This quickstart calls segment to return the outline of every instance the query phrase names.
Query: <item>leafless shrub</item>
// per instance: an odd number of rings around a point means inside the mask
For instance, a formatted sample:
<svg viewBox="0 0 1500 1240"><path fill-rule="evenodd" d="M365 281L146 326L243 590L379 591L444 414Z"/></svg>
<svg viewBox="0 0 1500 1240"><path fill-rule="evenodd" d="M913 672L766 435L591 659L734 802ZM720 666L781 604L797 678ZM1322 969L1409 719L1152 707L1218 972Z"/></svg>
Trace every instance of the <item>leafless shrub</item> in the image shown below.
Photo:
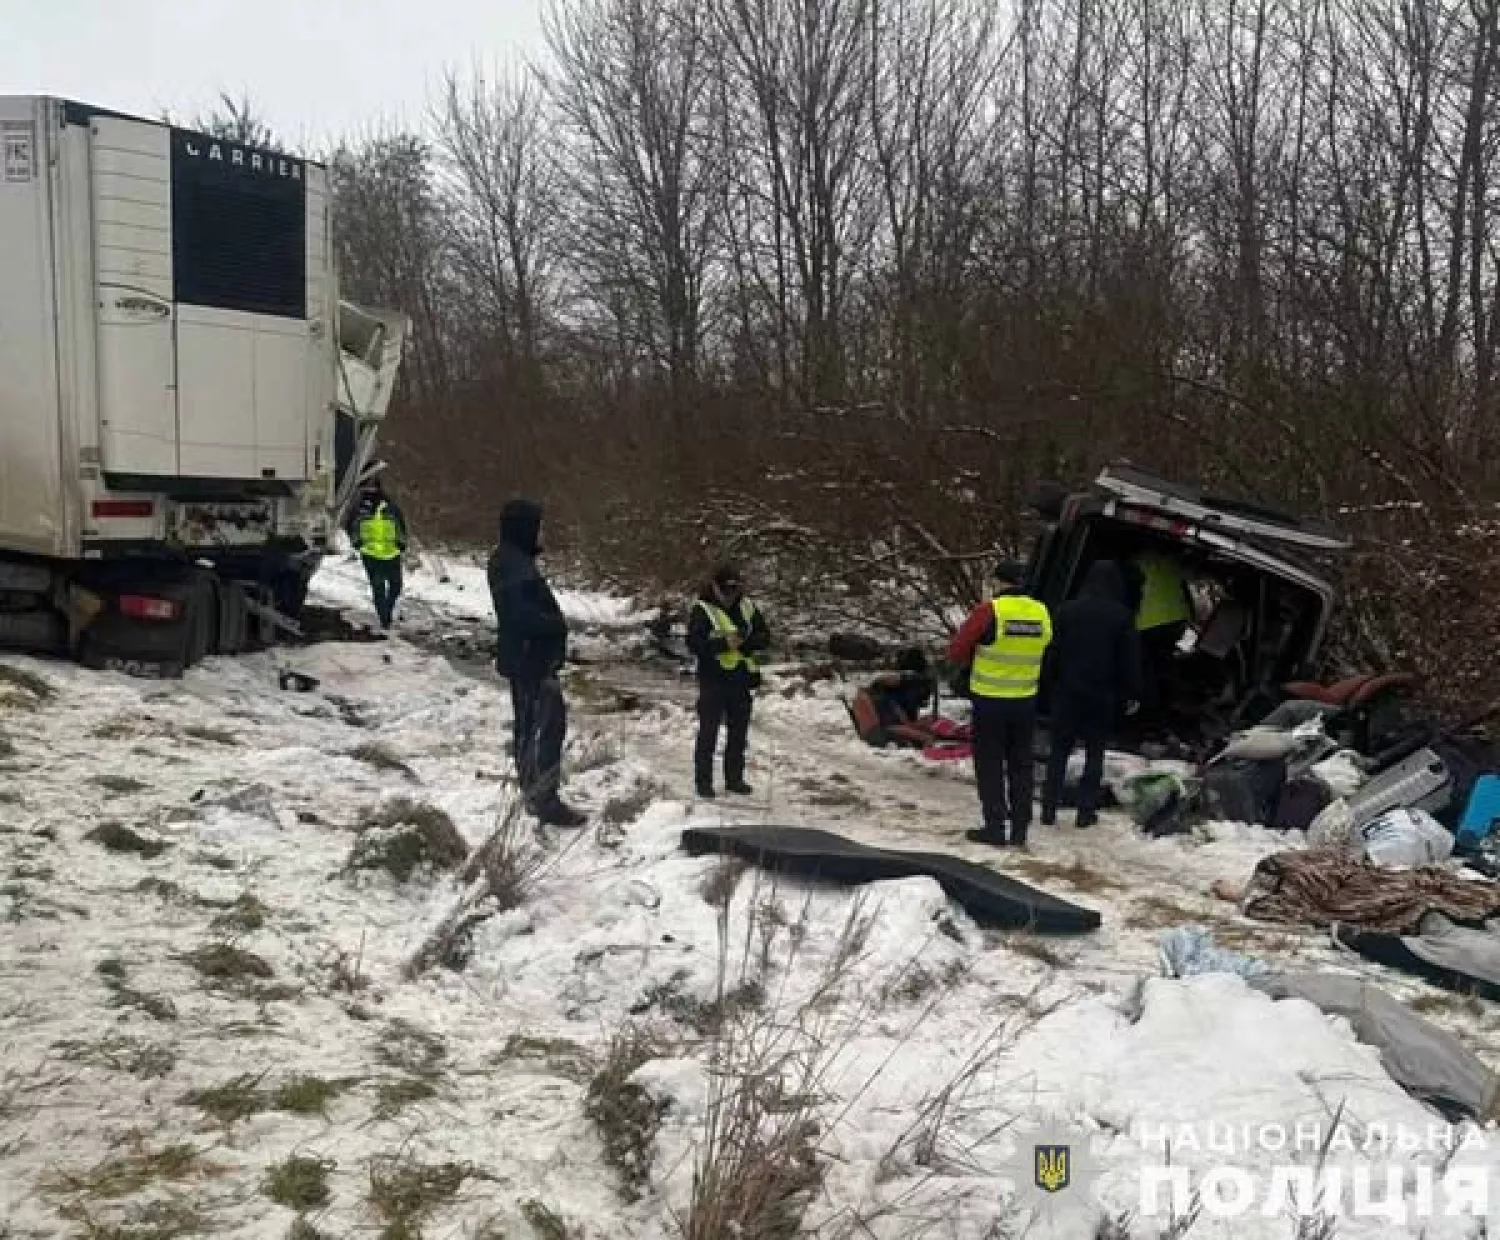
<svg viewBox="0 0 1500 1240"><path fill-rule="evenodd" d="M452 908L404 966L404 976L414 977L437 965L460 970L468 960L473 934L479 925L498 913L521 907L538 881L582 838L576 833L562 849L550 853L538 839L523 816L523 802L513 795L503 803L496 826L487 840L468 859L457 876L466 888Z"/></svg>
<svg viewBox="0 0 1500 1240"><path fill-rule="evenodd" d="M456 869L469 855L468 845L446 812L430 804L399 796L366 814L346 865L348 871L381 870L403 884L419 869L443 871Z"/></svg>
<svg viewBox="0 0 1500 1240"><path fill-rule="evenodd" d="M597 1128L604 1146L606 1160L620 1177L622 1194L627 1202L638 1201L649 1175L655 1136L664 1108L630 1077L644 1064L668 1052L660 1036L633 1024L618 1032L609 1043L603 1063L590 1082L585 1101L585 1113Z"/></svg>

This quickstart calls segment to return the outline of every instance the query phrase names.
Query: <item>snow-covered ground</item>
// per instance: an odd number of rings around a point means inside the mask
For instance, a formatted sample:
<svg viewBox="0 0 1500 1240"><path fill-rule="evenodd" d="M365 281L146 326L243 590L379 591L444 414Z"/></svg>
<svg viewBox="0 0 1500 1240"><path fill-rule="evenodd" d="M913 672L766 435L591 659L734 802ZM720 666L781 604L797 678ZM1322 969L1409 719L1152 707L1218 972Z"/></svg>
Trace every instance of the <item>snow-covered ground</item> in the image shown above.
<svg viewBox="0 0 1500 1240"><path fill-rule="evenodd" d="M1237 950L1279 963L1367 971L1402 996L1424 988L1332 953L1323 937L1246 921L1207 890L1287 843L1272 832L1224 825L1195 840L1146 841L1117 818L1088 833L1036 828L1031 854L997 856L962 839L976 812L966 771L866 749L851 735L837 685L774 668L752 734L754 803L706 807L689 801L690 686L624 658L644 617L625 601L564 592L564 610L589 632L596 663L575 674L567 794L595 816L587 831L535 835L522 900L474 929L467 966L405 977L402 968L462 893L453 876L347 871L357 831L396 797L445 812L472 848L486 839L510 806L507 695L477 664L454 665L429 651L444 630L480 626L489 614L481 567L431 558L410 577L406 641L322 645L206 664L176 682L151 683L14 658L0 681L0 1237L498 1237L910 1236L1233 1237L1237 1240L1482 1235L1474 1219L1342 1220L1327 1234L1287 1217L1134 1217L1107 1231L1092 1213L1028 1222L1013 1199L1038 1132L1089 1134L1105 1215L1124 1220L1139 1206L1139 1167L1162 1161L1142 1134L1168 1126L1353 1124L1426 1131L1435 1118L1389 1081L1375 1053L1304 1002L1272 1002L1233 977L1158 978L1157 943L1163 928L1197 923ZM874 844L954 850L1103 912L1104 928L1080 939L1044 940L980 928L925 878L847 890L770 878L679 851L684 827L753 820L822 826ZM707 1210L714 1186L722 1203L791 1193L785 1225L749 1232ZM358 566L341 561L315 583L321 600L368 613ZM1433 1013L1492 1060L1495 1021L1455 1003ZM1187 1141L1171 1160L1201 1172L1226 1158ZM1275 1152L1240 1149L1232 1161L1270 1175ZM278 688L285 667L318 678L311 693ZM758 1146L736 1144L746 1114L761 1124ZM1500 1150L1464 1150L1458 1160L1500 1165ZM1363 1158L1334 1147L1330 1166Z"/></svg>

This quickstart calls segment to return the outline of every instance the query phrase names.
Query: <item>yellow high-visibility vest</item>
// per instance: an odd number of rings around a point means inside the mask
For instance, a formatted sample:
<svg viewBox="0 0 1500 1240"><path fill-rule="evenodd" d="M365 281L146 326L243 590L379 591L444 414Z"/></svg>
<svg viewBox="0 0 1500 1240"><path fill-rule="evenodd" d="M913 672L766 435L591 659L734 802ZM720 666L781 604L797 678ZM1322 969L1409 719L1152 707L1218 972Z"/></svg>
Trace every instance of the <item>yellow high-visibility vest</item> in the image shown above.
<svg viewBox="0 0 1500 1240"><path fill-rule="evenodd" d="M1013 594L994 598L995 636L993 642L976 648L968 685L973 696L994 699L1024 699L1034 697L1039 689L1044 654L1053 637L1050 613L1044 604L1028 596Z"/></svg>
<svg viewBox="0 0 1500 1240"><path fill-rule="evenodd" d="M370 516L363 518L358 525L359 547L362 554L375 560L391 560L400 557L399 532L397 521L390 514L386 503L382 500Z"/></svg>
<svg viewBox="0 0 1500 1240"><path fill-rule="evenodd" d="M728 612L700 598L696 606L703 609L717 634L727 637L736 635L740 632ZM738 650L728 649L717 657L718 665L726 671L733 671L742 666L752 672L757 670L755 661ZM755 607L747 601L741 606L747 623L754 621Z"/></svg>
<svg viewBox="0 0 1500 1240"><path fill-rule="evenodd" d="M1186 596L1184 579L1178 564L1169 558L1154 554L1146 554L1136 558L1135 562L1144 577L1141 603L1137 613L1137 630L1143 632L1160 627L1185 623L1191 619L1191 611Z"/></svg>

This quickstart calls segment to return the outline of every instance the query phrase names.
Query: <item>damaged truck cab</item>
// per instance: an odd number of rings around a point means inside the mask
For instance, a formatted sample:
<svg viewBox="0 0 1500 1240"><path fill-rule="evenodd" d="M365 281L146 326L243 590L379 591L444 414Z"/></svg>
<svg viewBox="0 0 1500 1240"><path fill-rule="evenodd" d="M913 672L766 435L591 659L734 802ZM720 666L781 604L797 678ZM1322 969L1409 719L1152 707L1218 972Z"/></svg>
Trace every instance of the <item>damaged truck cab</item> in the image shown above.
<svg viewBox="0 0 1500 1240"><path fill-rule="evenodd" d="M1166 724L1174 731L1212 732L1257 721L1284 699L1286 684L1311 675L1327 633L1336 592L1326 559L1351 547L1351 539L1322 523L1197 491L1122 464L1104 469L1089 489L1070 494L1058 487L1042 487L1031 504L1048 524L1033 549L1026 582L1029 593L1054 609L1075 596L1091 564L1104 559L1126 564L1150 553L1176 563L1188 587L1194 613L1162 687L1160 717L1142 724Z"/></svg>

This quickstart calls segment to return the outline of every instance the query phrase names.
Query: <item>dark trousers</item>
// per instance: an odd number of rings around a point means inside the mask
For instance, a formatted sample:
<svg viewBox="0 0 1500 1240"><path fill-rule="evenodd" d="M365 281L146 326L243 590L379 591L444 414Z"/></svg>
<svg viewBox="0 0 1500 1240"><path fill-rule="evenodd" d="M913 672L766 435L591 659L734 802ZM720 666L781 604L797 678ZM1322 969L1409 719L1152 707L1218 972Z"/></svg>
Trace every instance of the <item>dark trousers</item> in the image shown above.
<svg viewBox="0 0 1500 1240"><path fill-rule="evenodd" d="M403 590L403 574L401 558L385 560L362 556L363 562L370 583L375 611L382 628L389 628L393 620L395 606Z"/></svg>
<svg viewBox="0 0 1500 1240"><path fill-rule="evenodd" d="M1140 635L1140 643L1143 675L1142 712L1151 716L1159 716L1165 709L1172 685L1172 675L1175 664L1177 647L1187 630L1186 624L1171 624L1143 631Z"/></svg>
<svg viewBox="0 0 1500 1240"><path fill-rule="evenodd" d="M555 676L541 679L511 679L510 686L514 720L514 755L517 774L526 806L535 813L557 802L562 754L566 738L567 720L566 706L560 685Z"/></svg>
<svg viewBox="0 0 1500 1240"><path fill-rule="evenodd" d="M995 699L976 697L973 704L973 757L985 833L1004 839L1008 821L1012 843L1025 843L1032 815L1035 774L1033 749L1036 723L1036 699Z"/></svg>
<svg viewBox="0 0 1500 1240"><path fill-rule="evenodd" d="M748 734L753 705L753 694L748 684L736 680L700 679L698 705L698 726L694 755L695 782L701 787L712 786L714 759L721 727L727 732L724 755L724 774L727 785L739 783L744 780Z"/></svg>
<svg viewBox="0 0 1500 1240"><path fill-rule="evenodd" d="M1080 822L1095 819L1101 801L1105 756L1115 717L1115 706L1112 700L1075 700L1060 694L1052 710L1049 760L1042 800L1045 819L1053 818L1061 801L1068 762L1075 747L1080 743L1084 745L1085 760L1077 800L1077 811Z"/></svg>

